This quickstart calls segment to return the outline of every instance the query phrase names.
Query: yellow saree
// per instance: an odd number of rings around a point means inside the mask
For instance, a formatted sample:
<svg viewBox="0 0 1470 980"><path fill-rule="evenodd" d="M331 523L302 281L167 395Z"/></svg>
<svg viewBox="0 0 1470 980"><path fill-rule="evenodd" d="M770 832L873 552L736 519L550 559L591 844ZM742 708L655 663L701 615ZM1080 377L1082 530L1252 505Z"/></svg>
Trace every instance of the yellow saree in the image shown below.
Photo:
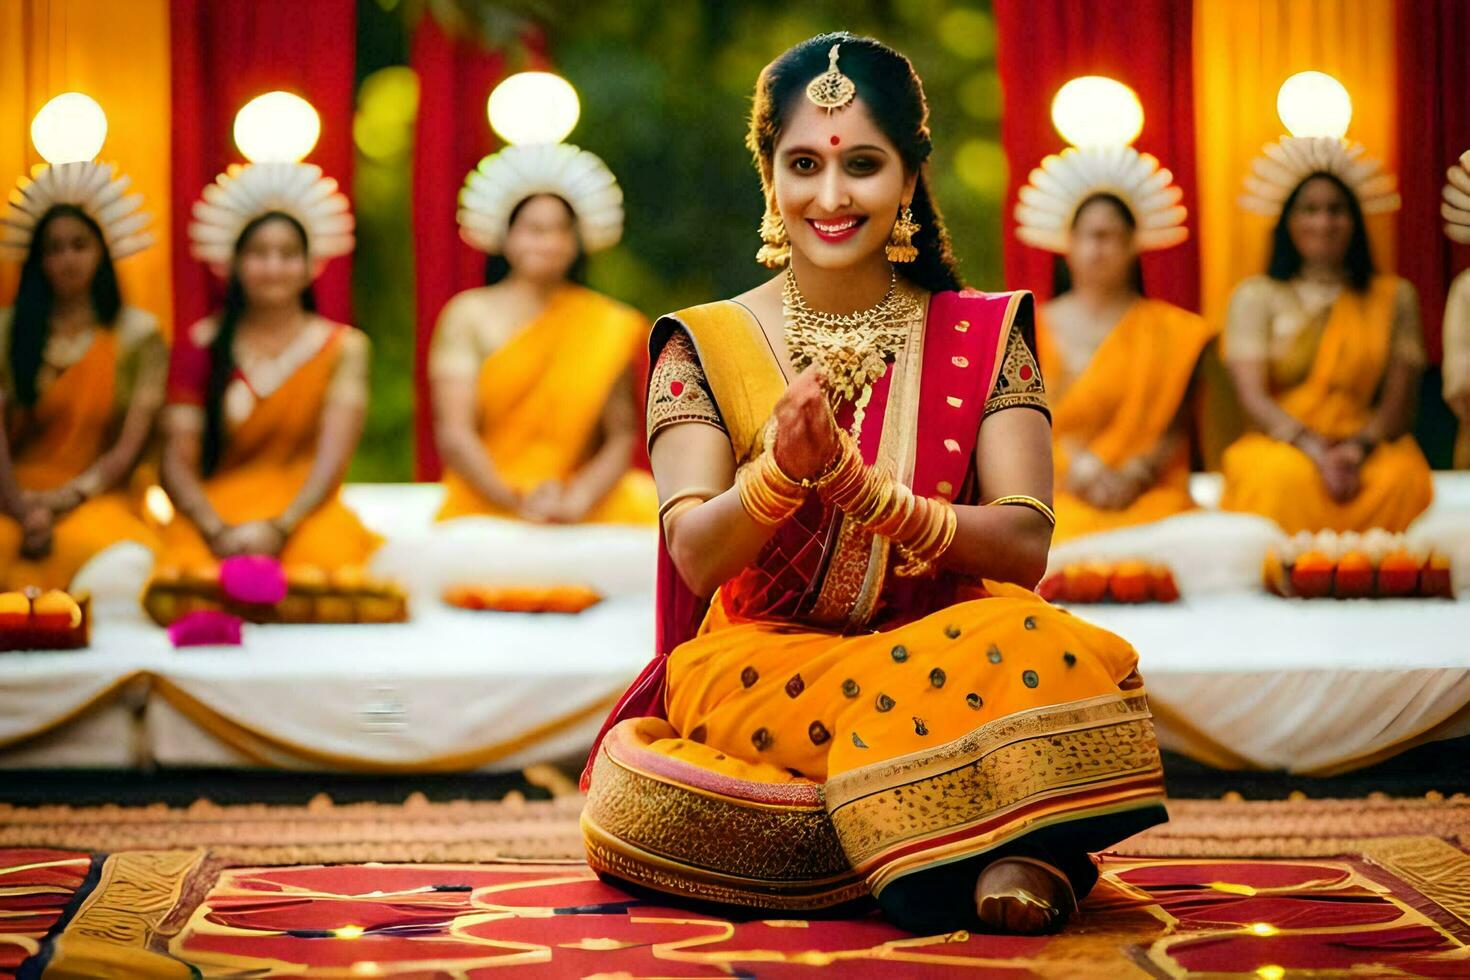
<svg viewBox="0 0 1470 980"><path fill-rule="evenodd" d="M221 519L230 524L273 519L282 513L305 486L315 460L321 418L345 345L359 338L348 338L349 327L336 326L328 340L274 391L255 402L248 415L236 423L226 422L226 441L218 469L204 480L204 492ZM278 557L284 566L314 566L328 570L365 564L382 540L366 528L335 491L294 529ZM179 515L164 530L160 564L182 569L211 564L214 560L207 543L193 523Z"/></svg>
<svg viewBox="0 0 1470 980"><path fill-rule="evenodd" d="M1194 508L1189 490L1190 448L1187 439L1177 447L1155 481L1129 507L1106 511L1063 489L1071 464L1067 446L1079 444L1112 469L1156 447L1169 431L1189 393L1198 360L1214 334L1201 317L1162 301L1141 298L1110 331L1078 376L1065 385L1058 385L1067 375L1061 350L1043 321L1038 324L1039 363L1051 393L1053 423L1056 528L1052 539L1056 544L1077 536L1153 522Z"/></svg>
<svg viewBox="0 0 1470 980"><path fill-rule="evenodd" d="M1294 446L1255 431L1240 438L1226 450L1222 463L1225 485L1221 508L1261 514L1276 521L1288 533L1323 530L1364 531L1375 528L1401 532L1431 503L1433 491L1429 465L1412 434L1376 446L1360 468L1361 489L1356 497L1340 504L1331 497L1312 459ZM1302 349L1316 343L1307 368L1296 377L1279 363L1271 364L1274 396L1283 409L1306 426L1328 438L1347 438L1360 430L1371 418L1377 394L1395 348L1395 303L1401 287L1397 277L1380 276L1363 295L1345 290L1332 304L1316 331L1310 323L1296 343ZM1227 336L1226 358L1234 357L1231 338Z"/></svg>
<svg viewBox="0 0 1470 980"><path fill-rule="evenodd" d="M154 320L138 311L125 308L113 330L97 330L81 357L40 388L36 402L26 410L12 404L5 417L17 482L23 490L38 491L58 488L82 476L108 449L117 435L130 400L141 386L153 388L141 397L161 397L162 374L166 353ZM0 566L3 570L4 588L66 588L77 571L96 554L117 543L130 540L154 549L157 539L141 519L125 485L90 498L55 522L50 554L36 561L20 557L21 531L14 519L0 519ZM8 345L0 345L0 357L8 354Z"/></svg>
<svg viewBox="0 0 1470 980"><path fill-rule="evenodd" d="M1003 855L1026 855L1059 868L1081 894L1095 876L1084 852L1105 847L1162 818L1159 757L1133 650L1126 642L1053 607L1021 587L944 575L918 582L893 577L888 542L863 532L815 499L783 525L755 563L718 590L692 639L677 634L694 607L665 557L660 569L660 646L663 652L625 696L592 760L583 828L592 867L619 881L686 899L807 912L875 898L894 922L927 929L948 915L959 928L973 920L977 868ZM1029 318L1029 296L946 293L912 324L908 343L874 391L860 443L869 462L882 458L916 491L974 504L984 498L969 457L986 402L996 397L1001 357L1020 310ZM738 460L751 457L785 380L745 308L724 302L683 312L654 327L653 354L676 329L690 336Z"/></svg>
<svg viewBox="0 0 1470 980"><path fill-rule="evenodd" d="M626 373L646 335L646 322L636 311L587 289L570 285L554 294L541 315L479 363L476 383L479 432L483 446L501 478L515 491L526 493L544 481L568 481L593 453L603 412L614 387ZM591 523L654 524L657 512L657 496L650 474L631 468L586 518ZM509 516L451 470L443 478L447 496L438 517L442 520L473 514Z"/></svg>

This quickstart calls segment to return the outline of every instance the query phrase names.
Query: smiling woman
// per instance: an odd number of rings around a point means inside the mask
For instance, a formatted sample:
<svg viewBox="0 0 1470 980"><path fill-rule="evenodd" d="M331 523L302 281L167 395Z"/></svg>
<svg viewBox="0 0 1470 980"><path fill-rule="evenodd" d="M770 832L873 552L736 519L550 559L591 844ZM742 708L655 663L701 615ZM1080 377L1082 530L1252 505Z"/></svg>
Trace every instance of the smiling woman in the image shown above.
<svg viewBox="0 0 1470 980"><path fill-rule="evenodd" d="M1361 150L1335 139L1286 137L1270 148L1247 185L1249 205L1277 218L1267 273L1243 281L1232 296L1224 352L1240 399L1256 429L1225 450L1223 507L1274 518L1286 531L1403 531L1429 504L1433 493L1428 463L1409 429L1425 357L1416 293L1406 280L1375 272L1363 212L1389 210L1398 205L1373 164L1356 161Z"/></svg>
<svg viewBox="0 0 1470 980"><path fill-rule="evenodd" d="M765 68L757 85L749 140L767 197L759 261L787 270L742 295L662 317L653 329L648 428L663 527L658 606L660 654L623 698L589 764L584 826L591 865L609 877L689 899L802 911L874 899L890 919L917 932L984 926L1023 933L1059 929L1097 875L1086 855L1162 819L1159 759L1132 648L1119 638L1053 609L1029 591L1045 568L1052 517L1048 415L1033 348L1031 296L982 293L962 289L925 169L932 148L922 84L906 57L870 39L835 33L803 41Z"/></svg>

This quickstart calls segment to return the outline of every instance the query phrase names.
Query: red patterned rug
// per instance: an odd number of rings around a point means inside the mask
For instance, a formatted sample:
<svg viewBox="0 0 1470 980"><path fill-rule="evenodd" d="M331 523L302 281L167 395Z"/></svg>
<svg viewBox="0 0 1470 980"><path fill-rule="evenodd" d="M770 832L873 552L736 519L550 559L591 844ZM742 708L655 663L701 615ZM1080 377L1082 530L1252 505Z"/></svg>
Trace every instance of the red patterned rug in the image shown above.
<svg viewBox="0 0 1470 980"><path fill-rule="evenodd" d="M277 842L259 845L258 857L336 847L328 861L242 861L252 847L238 842L244 816L230 808L94 812L80 838L111 822L114 834L180 815L164 849L117 849L105 855L14 847L0 849L0 974L57 977L554 977L797 977L828 968L849 977L901 978L955 974L983 977L1282 977L1307 975L1470 977L1470 858L1460 841L1470 801L1379 801L1180 805L1175 821L1102 858L1102 880L1063 935L1034 939L961 933L919 938L898 932L874 916L842 920L730 919L639 901L597 880L579 860L511 860L508 852L567 840L574 803L458 806L463 829L481 843L483 859L373 863L339 856L362 832L323 842L325 828L363 827L364 810L317 806L314 821L301 812L257 811L257 822L276 822ZM456 805L419 804L417 819L399 827L400 837L423 838L425 825L452 832ZM0 812L0 842L24 833L26 812ZM55 809L31 828L53 838L63 812ZM510 828L497 849L492 842L495 807ZM221 830L218 849L203 840L211 823ZM291 842L289 827L317 844Z"/></svg>

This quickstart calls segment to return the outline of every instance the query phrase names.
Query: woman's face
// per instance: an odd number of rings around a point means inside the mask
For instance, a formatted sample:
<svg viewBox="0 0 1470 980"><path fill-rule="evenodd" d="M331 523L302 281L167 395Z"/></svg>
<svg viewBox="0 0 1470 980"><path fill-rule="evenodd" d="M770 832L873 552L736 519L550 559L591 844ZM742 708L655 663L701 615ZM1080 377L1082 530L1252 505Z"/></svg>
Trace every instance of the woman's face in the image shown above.
<svg viewBox="0 0 1470 980"><path fill-rule="evenodd" d="M861 98L830 114L798 94L777 140L771 165L774 201L785 225L794 252L816 267L835 270L855 266L885 246L902 205L913 197L917 176L908 174L897 149L875 122Z"/></svg>
<svg viewBox="0 0 1470 980"><path fill-rule="evenodd" d="M104 245L93 230L82 220L72 214L61 214L54 217L47 223L41 241L43 273L54 294L59 297L76 297L88 294L103 256Z"/></svg>
<svg viewBox="0 0 1470 980"><path fill-rule="evenodd" d="M1305 261L1317 265L1340 265L1344 260L1352 237L1354 225L1349 203L1343 190L1333 181L1325 177L1317 176L1308 179L1299 190L1287 218L1287 230L1293 244Z"/></svg>
<svg viewBox="0 0 1470 980"><path fill-rule="evenodd" d="M277 218L267 220L254 228L242 243L237 258L237 273L248 304L275 307L299 302L301 295L311 281L311 264L300 233L289 221Z"/></svg>
<svg viewBox="0 0 1470 980"><path fill-rule="evenodd" d="M1104 199L1095 199L1084 204L1075 219L1071 230L1069 250L1066 258L1073 282L1109 289L1121 289L1130 287L1130 275L1137 258L1134 230L1112 202Z"/></svg>
<svg viewBox="0 0 1470 980"><path fill-rule="evenodd" d="M567 204L555 196L542 194L528 199L519 207L506 233L503 256L516 276L540 283L552 283L564 280L578 256L580 247L573 214Z"/></svg>

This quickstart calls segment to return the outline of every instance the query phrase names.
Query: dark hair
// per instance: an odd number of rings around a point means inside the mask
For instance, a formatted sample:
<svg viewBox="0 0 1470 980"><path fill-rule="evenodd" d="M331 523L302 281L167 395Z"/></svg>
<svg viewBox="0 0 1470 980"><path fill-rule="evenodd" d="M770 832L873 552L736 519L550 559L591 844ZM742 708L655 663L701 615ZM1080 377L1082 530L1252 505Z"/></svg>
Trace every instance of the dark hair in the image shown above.
<svg viewBox="0 0 1470 980"><path fill-rule="evenodd" d="M1104 202L1112 206L1130 230L1136 230L1137 224L1135 215L1122 199L1111 193L1102 192L1091 195L1082 201L1073 215L1072 226L1074 229L1084 210L1095 202ZM1056 298L1070 291L1073 286L1069 267L1064 256L1056 255L1053 260L1052 297ZM1146 296L1141 263L1136 255L1129 274L1130 286L1140 296Z"/></svg>
<svg viewBox="0 0 1470 980"><path fill-rule="evenodd" d="M97 222L79 207L69 204L57 204L48 209L34 228L28 252L22 269L12 317L9 358L17 399L24 406L34 405L37 397L37 379L50 329L53 292L43 268L45 236L51 224L59 217L72 217L82 222L98 240L102 254L91 284L91 302L98 322L109 329L114 323L123 304L111 256L101 229Z"/></svg>
<svg viewBox="0 0 1470 980"><path fill-rule="evenodd" d="M774 150L785 116L813 78L827 71L831 46L840 44L839 70L853 82L876 124L896 147L907 171L918 175L910 207L920 228L912 240L919 253L913 262L895 265L899 273L919 287L936 292L963 288L940 211L929 190L926 164L932 149L928 120L928 110L921 81L907 58L881 42L838 31L811 38L789 49L763 69L757 82L747 139L768 197L772 187Z"/></svg>
<svg viewBox="0 0 1470 980"><path fill-rule="evenodd" d="M505 279L510 273L510 266L503 254L491 254L486 257L484 268L484 285L493 285ZM530 195L517 203L510 213L507 223L507 231L513 226L525 206L535 197L551 197L563 204L576 227L576 214L570 203L558 195L547 193ZM566 280L580 284L585 283L586 263L586 254L581 245L579 234L577 254L566 274Z"/></svg>
<svg viewBox="0 0 1470 980"><path fill-rule="evenodd" d="M1303 262L1302 256L1292 241L1288 227L1289 216L1305 186L1314 179L1324 178L1337 188L1345 200L1353 225L1352 233L1344 259L1347 283L1356 292L1367 292L1375 272L1364 216L1358 199L1342 180L1326 171L1315 173L1301 181L1287 198L1273 232L1271 254L1267 269L1267 276L1280 281L1288 281L1300 272Z"/></svg>
<svg viewBox="0 0 1470 980"><path fill-rule="evenodd" d="M223 401L225 392L235 373L233 346L239 323L247 307L247 298L237 270L231 269L216 333L208 348L209 370L204 396L205 422L201 452L201 471L207 476L213 473L219 465L224 446ZM308 247L308 236L301 222L285 212L270 211L250 221L242 230L235 243L234 252L237 259L249 238L263 225L274 220L284 221L298 234L304 253ZM309 283L303 290L300 297L302 308L309 312L316 311L316 302L313 288Z"/></svg>

